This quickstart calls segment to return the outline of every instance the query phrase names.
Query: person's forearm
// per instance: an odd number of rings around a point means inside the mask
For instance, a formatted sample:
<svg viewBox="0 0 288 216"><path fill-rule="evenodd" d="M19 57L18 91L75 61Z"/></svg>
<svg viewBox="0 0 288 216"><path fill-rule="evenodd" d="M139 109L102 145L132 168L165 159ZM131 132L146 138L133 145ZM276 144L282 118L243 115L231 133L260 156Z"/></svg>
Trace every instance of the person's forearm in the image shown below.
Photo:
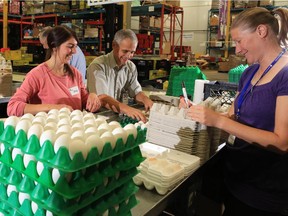
<svg viewBox="0 0 288 216"><path fill-rule="evenodd" d="M39 112L48 112L53 109L57 109L59 110L64 107L66 107L71 111L72 111L72 107L68 105L64 104L26 104L25 108L24 109L24 114L26 113L30 113L34 115L38 113Z"/></svg>
<svg viewBox="0 0 288 216"><path fill-rule="evenodd" d="M121 111L121 103L113 98L107 95L103 94L99 95L98 96L101 102L101 105L106 108L115 111L113 112L117 112L120 113Z"/></svg>
<svg viewBox="0 0 288 216"><path fill-rule="evenodd" d="M141 103L144 104L145 99L149 99L148 98L144 93L145 92L139 92L135 97L135 99L136 101Z"/></svg>
<svg viewBox="0 0 288 216"><path fill-rule="evenodd" d="M26 104L24 110L24 114L26 113L30 113L34 115L38 113L39 112L44 111L42 112L47 112L53 108L53 105L47 104Z"/></svg>

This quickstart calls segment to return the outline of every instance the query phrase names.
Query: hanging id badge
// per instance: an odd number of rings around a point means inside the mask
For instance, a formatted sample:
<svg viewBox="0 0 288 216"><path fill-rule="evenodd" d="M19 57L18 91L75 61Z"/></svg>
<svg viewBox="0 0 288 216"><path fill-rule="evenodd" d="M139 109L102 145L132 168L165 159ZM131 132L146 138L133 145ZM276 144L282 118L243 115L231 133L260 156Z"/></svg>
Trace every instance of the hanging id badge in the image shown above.
<svg viewBox="0 0 288 216"><path fill-rule="evenodd" d="M235 136L230 134L227 141L227 144L232 145L234 145L235 139L236 137Z"/></svg>
<svg viewBox="0 0 288 216"><path fill-rule="evenodd" d="M69 88L69 90L72 96L79 94L79 90L78 86L74 86L74 87Z"/></svg>

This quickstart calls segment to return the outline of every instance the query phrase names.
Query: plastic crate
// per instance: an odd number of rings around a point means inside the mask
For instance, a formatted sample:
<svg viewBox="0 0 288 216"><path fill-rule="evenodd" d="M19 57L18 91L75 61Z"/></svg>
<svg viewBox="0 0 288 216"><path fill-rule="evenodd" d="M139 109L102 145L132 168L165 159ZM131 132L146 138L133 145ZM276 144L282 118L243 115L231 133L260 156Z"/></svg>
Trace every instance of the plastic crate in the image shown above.
<svg viewBox="0 0 288 216"><path fill-rule="evenodd" d="M182 81L184 81L186 86L186 89L188 96L191 96L191 100L193 100L195 81L197 79L201 79L206 80L206 77L199 68L199 67L190 66L184 67L174 66L171 70L169 78L169 82L167 90L166 95L170 96L174 96L178 97L183 94L181 85Z"/></svg>
<svg viewBox="0 0 288 216"><path fill-rule="evenodd" d="M238 86L238 84L234 83L225 82L221 82L215 81L217 82L213 82L205 83L204 86L204 100L208 98L208 97L219 98L221 97L222 104L226 103L227 104L232 104L233 101L237 92Z"/></svg>

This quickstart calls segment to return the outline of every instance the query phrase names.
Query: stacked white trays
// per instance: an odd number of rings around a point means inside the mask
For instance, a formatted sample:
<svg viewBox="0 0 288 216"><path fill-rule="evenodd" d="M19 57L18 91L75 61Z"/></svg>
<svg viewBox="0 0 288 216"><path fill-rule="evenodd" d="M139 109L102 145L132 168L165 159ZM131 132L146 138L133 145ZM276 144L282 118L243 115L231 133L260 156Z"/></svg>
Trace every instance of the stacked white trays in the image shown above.
<svg viewBox="0 0 288 216"><path fill-rule="evenodd" d="M192 174L200 165L200 158L196 156L191 155L175 150L162 147L149 143L145 143L140 146L142 154L147 159L143 162L142 162L138 168L140 173L133 178L135 185L144 185L146 189L151 190L155 188L159 194L164 195L170 190L174 188L180 182L186 177Z"/></svg>
<svg viewBox="0 0 288 216"><path fill-rule="evenodd" d="M149 120L149 124L147 128L147 138L148 142L163 146L169 148L175 149L188 154L195 155L201 158L201 165L209 158L210 146L209 148L210 143L206 128L197 122L190 119L185 119L185 109L180 109L177 107L158 103L154 103L152 108L150 112Z"/></svg>

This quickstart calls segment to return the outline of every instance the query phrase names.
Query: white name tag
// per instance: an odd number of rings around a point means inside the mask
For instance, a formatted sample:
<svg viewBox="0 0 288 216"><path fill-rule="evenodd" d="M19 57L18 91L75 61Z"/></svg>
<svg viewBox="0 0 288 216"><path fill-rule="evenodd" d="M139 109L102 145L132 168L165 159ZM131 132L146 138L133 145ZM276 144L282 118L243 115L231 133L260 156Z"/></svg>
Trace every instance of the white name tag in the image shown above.
<svg viewBox="0 0 288 216"><path fill-rule="evenodd" d="M79 94L79 91L78 86L75 86L69 89L69 90L72 96Z"/></svg>

